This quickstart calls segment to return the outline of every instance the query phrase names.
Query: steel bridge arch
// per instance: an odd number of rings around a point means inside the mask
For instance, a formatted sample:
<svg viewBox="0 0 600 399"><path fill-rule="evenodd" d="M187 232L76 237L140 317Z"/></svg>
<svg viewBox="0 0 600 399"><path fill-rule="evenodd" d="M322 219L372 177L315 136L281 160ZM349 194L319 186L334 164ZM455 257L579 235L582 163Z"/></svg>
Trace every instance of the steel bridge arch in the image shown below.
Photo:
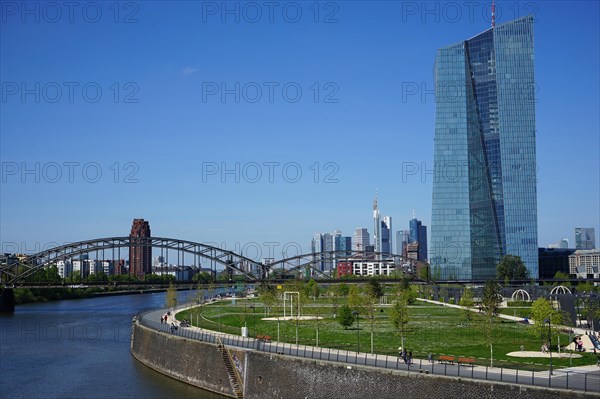
<svg viewBox="0 0 600 399"><path fill-rule="evenodd" d="M234 270L244 275L251 281L257 281L262 276L256 276L240 268L242 262L256 266L260 274L266 274L265 268L262 264L233 252L205 244L185 240L160 237L115 237L101 238L71 243L55 247L30 255L17 261L0 266L0 283L10 286L34 274L45 267L64 260L83 254L130 247L134 246L158 248L180 251L207 259L223 265L228 269ZM20 267L25 267L25 271L20 271Z"/></svg>
<svg viewBox="0 0 600 399"><path fill-rule="evenodd" d="M424 262L404 257L401 255L379 252L369 252L358 250L334 250L332 251L326 251L315 253L308 253L282 259L268 264L266 268L272 270L279 269L289 273L303 268L308 267L323 277L330 277L313 266L322 261L331 261L335 260L342 261L351 259L355 259L359 255L365 256L362 260L369 262L383 261L393 259L399 259L401 264L406 262L411 264L411 272L409 274L415 277L417 280L423 280L416 275L416 264L425 264ZM291 265L293 261L298 261L298 265ZM286 264L290 264L289 270L285 268ZM301 264L300 261L309 259ZM279 272L279 277L281 277L281 272ZM280 268L276 267L281 264Z"/></svg>

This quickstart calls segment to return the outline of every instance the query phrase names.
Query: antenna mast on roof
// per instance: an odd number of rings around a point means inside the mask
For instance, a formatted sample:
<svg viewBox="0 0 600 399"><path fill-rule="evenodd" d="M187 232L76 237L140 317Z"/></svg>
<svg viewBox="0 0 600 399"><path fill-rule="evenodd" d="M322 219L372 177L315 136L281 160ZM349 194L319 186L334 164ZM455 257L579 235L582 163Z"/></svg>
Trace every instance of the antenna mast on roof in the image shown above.
<svg viewBox="0 0 600 399"><path fill-rule="evenodd" d="M496 1L492 0L491 13L491 23L493 29L495 26L495 2Z"/></svg>

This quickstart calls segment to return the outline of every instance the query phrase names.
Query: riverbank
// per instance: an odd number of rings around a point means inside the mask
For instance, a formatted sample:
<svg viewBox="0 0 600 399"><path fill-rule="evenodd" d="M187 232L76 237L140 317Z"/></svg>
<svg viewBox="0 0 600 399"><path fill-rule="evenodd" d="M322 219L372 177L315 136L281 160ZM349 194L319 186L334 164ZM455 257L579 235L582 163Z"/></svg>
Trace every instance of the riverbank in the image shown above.
<svg viewBox="0 0 600 399"><path fill-rule="evenodd" d="M396 398L399 392L410 391L415 398L439 399L451 396L470 398L491 397L512 399L563 398L598 398L596 369L563 373L556 370L553 378L547 371L529 372L479 366L463 366L421 361L406 365L394 356L382 356L349 351L255 339L193 327L174 328L173 324L159 322L164 310L157 310L138 314L133 324L131 347L132 355L141 362L157 371L179 380L229 397L250 399L267 397L288 399L312 397L352 397L371 396L381 398Z"/></svg>
<svg viewBox="0 0 600 399"><path fill-rule="evenodd" d="M112 296L129 295L146 294L158 292L165 292L166 288L136 289L124 290L119 287L109 288L108 290L104 287L89 287L73 288L69 287L63 288L20 288L18 287L14 289L15 305L21 305L31 303L90 298L99 297ZM189 288L184 289L189 291Z"/></svg>

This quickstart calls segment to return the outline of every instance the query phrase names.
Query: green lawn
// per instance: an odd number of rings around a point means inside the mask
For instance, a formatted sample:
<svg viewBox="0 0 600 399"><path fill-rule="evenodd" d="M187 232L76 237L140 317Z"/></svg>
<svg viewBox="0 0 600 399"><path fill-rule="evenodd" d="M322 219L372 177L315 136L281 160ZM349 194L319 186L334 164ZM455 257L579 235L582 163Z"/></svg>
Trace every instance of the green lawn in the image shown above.
<svg viewBox="0 0 600 399"><path fill-rule="evenodd" d="M490 350L483 333L484 321L481 315L474 313L471 321L467 321L462 310L418 302L410 307L410 320L405 338L406 348L412 351L415 358L426 358L429 353L436 355L443 354L476 358L478 364L490 365ZM279 321L279 341L295 344L297 327L300 344L316 345L317 327L319 331L319 346L356 351L359 338L361 352L371 352L371 320L361 313L359 330L355 324L346 330L334 319L335 306L323 298L303 305L302 315L320 315L324 320L298 321ZM247 325L250 336L268 335L277 341L278 333L278 322L261 320L265 315L265 309L258 300L237 300L235 306L229 301L222 301L181 312L177 316L178 320L187 319L204 328L240 335L242 326ZM529 326L498 318L495 323L493 349L495 366L516 367L533 370L548 369L549 359L536 358L528 359L508 357L506 353L519 350L522 344L526 350L540 351L542 338L531 336ZM397 355L401 340L388 319L389 306L379 306L372 323L374 347L374 352L380 354ZM585 353L582 359L572 359L572 366L595 364L596 360L593 354ZM553 358L553 367L569 367L569 359ZM504 309L507 314L523 317L529 309ZM268 316L282 316L284 311L277 306ZM568 344L568 335L560 335L561 346ZM555 352L557 337L553 335L552 341Z"/></svg>

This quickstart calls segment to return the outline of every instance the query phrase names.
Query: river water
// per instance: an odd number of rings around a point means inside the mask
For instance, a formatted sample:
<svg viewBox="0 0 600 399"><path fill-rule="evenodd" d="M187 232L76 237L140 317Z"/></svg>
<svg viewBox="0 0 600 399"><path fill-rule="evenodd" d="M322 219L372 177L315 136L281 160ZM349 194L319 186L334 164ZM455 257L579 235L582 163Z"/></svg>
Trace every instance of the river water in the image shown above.
<svg viewBox="0 0 600 399"><path fill-rule="evenodd" d="M0 314L0 398L22 398L181 398L223 399L223 397L183 383L160 374L138 362L130 353L131 319L140 310L151 308L161 308L165 302L165 293L105 297L30 304L17 306L15 314ZM180 303L186 299L188 292L184 291L178 293ZM188 295L196 295L191 290Z"/></svg>

